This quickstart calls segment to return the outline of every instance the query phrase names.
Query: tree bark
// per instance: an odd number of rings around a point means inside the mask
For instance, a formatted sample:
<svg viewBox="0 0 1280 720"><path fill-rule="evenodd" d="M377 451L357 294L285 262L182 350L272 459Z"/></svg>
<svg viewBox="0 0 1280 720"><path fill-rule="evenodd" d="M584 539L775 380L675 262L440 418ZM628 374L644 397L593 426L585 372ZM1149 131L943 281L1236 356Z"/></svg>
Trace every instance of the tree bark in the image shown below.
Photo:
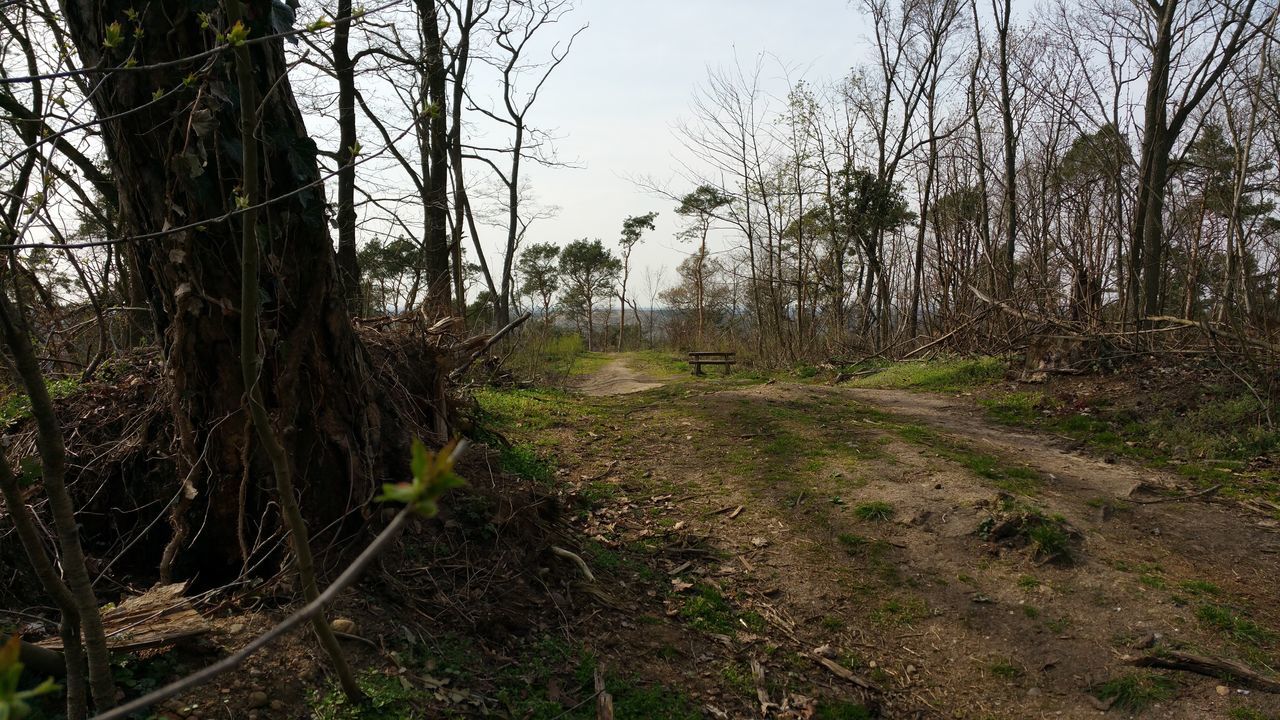
<svg viewBox="0 0 1280 720"><path fill-rule="evenodd" d="M354 163L357 141L354 66L349 52L352 6L352 0L338 0L332 47L334 70L338 85L338 120L340 139L337 154L338 171L337 178L338 274L341 293L349 311L355 313L360 310L360 273L357 256L356 233L357 216L354 203L356 177Z"/></svg>
<svg viewBox="0 0 1280 720"><path fill-rule="evenodd" d="M270 34L271 0L252 0L245 8L258 109L264 204L261 214L262 271L258 275L263 348L241 348L238 299L241 295L239 223L222 221L241 199L243 140L239 126L238 87L229 52L189 63L180 60L216 46L215 32L190 3L168 0L139 9L136 32L121 48L104 48L100 32L134 6L129 0L63 0L64 12L84 67L112 67L130 53L160 67L105 76L90 99L102 122L103 142L116 174L125 234L165 233L134 244L150 270L148 297L161 304L169 321L161 339L180 454L179 475L185 477L186 514L174 517L175 549L208 580L237 574L242 566L240 528L276 521L270 480L252 460L244 467L247 427L239 359L244 352L263 356L259 381L266 407L283 436L307 518L313 527L333 527L370 494L383 466L402 467L405 447L394 412L372 398L365 353L352 328L339 288L314 143L308 136L289 84L280 40L255 41ZM155 89L178 89L163 100L152 101ZM241 500L240 477L248 483ZM210 23L224 22L215 12Z"/></svg>

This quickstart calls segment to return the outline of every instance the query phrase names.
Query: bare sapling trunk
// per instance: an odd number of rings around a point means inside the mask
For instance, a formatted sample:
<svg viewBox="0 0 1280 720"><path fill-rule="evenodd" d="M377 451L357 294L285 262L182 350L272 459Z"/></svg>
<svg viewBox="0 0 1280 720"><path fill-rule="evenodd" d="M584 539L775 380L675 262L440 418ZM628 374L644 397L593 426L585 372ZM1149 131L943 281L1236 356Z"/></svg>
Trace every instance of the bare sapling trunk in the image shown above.
<svg viewBox="0 0 1280 720"><path fill-rule="evenodd" d="M110 656L77 525L73 501L66 485L66 450L61 426L56 416L24 319L13 305L4 289L0 287L0 329L22 386L27 392L38 431L37 443L42 464L42 474L70 592L83 634L87 653L90 690L95 707L100 711L108 709L115 704L115 689L110 666Z"/></svg>
<svg viewBox="0 0 1280 720"><path fill-rule="evenodd" d="M261 365L257 352L258 345L260 249L257 205L262 201L259 177L259 151L257 137L257 99L250 53L242 44L235 49L235 68L240 91L241 133L243 144L243 195L249 208L242 217L243 246L240 327L241 350L240 361L250 418L271 465L276 482L278 501L288 530L298 575L307 601L312 602L319 596L308 530L296 499L288 454L271 422L258 381ZM363 694L335 636L321 612L312 617L312 625L337 674L344 692L351 701L361 698ZM239 0L228 2L228 19L235 23L241 22L242 10Z"/></svg>
<svg viewBox="0 0 1280 720"><path fill-rule="evenodd" d="M26 505L20 485L6 459L0 457L0 490L20 541L44 590L60 610L60 633L64 644L63 653L66 665L66 710L68 720L83 720L87 712L83 647L79 635L79 612L74 596L55 568L46 551L42 538Z"/></svg>

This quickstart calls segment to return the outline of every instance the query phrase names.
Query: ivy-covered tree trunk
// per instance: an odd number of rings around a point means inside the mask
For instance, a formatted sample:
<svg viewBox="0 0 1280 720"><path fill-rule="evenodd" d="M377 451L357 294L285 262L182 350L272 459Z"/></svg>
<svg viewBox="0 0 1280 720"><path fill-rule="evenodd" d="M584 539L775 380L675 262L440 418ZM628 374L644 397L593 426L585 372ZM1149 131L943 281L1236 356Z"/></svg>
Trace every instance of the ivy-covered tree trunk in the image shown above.
<svg viewBox="0 0 1280 720"><path fill-rule="evenodd" d="M240 367L241 352L262 353L261 386L269 412L291 458L304 512L316 531L328 528L367 498L384 463L380 453L403 450L394 416L371 397L365 352L354 333L339 290L314 142L309 138L288 82L281 39L260 40L282 29L270 0L246 1L246 28L228 29L222 4L214 1L63 0L66 18L84 67L127 69L92 76L96 91L90 100L102 121L103 138L118 185L124 234L148 236L134 241L149 296L163 306L162 347L171 388L183 496L173 517L174 537L161 568L167 576L174 555L206 576L240 569L248 558L265 551L254 544L271 536L280 519L270 503L272 479L247 419ZM240 215L235 213L243 181L239 97L230 51L201 54L224 45L226 35L245 37L252 56L259 111L262 264L259 279L262 348L239 347Z"/></svg>

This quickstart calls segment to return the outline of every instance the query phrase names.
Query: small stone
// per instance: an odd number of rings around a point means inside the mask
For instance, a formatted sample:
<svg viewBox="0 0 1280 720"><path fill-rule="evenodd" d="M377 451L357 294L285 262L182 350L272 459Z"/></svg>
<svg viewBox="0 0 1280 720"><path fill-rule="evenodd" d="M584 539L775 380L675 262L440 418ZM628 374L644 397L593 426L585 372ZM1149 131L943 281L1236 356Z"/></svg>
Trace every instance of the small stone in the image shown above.
<svg viewBox="0 0 1280 720"><path fill-rule="evenodd" d="M336 618L331 621L331 627L334 631L349 634L355 634L357 629L356 623L354 621L347 618Z"/></svg>
<svg viewBox="0 0 1280 720"><path fill-rule="evenodd" d="M231 634L238 634L244 631L245 627L243 623L234 623L227 628L227 632Z"/></svg>
<svg viewBox="0 0 1280 720"><path fill-rule="evenodd" d="M269 699L267 694L260 689L249 694L248 705L251 708L259 708L268 704Z"/></svg>
<svg viewBox="0 0 1280 720"><path fill-rule="evenodd" d="M284 702L280 700L272 700L270 703L270 708L274 711L280 711L284 710L285 706Z"/></svg>
<svg viewBox="0 0 1280 720"><path fill-rule="evenodd" d="M1032 687L1028 689L1027 694L1030 696L1039 696L1041 693L1040 689L1036 687Z"/></svg>
<svg viewBox="0 0 1280 720"><path fill-rule="evenodd" d="M1230 689L1226 686L1222 685L1218 685L1215 689L1219 696L1228 696L1230 693Z"/></svg>

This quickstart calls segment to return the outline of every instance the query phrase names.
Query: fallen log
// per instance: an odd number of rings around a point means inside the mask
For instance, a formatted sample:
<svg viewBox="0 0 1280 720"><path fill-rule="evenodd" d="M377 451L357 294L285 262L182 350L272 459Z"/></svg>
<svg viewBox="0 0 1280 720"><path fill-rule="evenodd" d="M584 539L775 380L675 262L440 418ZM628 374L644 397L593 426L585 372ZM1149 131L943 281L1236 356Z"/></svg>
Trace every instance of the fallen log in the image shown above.
<svg viewBox="0 0 1280 720"><path fill-rule="evenodd" d="M1223 658L1197 655L1180 651L1164 650L1157 653L1129 659L1127 663L1135 666L1177 670L1216 678L1255 690L1280 694L1280 681L1262 675L1240 662Z"/></svg>

